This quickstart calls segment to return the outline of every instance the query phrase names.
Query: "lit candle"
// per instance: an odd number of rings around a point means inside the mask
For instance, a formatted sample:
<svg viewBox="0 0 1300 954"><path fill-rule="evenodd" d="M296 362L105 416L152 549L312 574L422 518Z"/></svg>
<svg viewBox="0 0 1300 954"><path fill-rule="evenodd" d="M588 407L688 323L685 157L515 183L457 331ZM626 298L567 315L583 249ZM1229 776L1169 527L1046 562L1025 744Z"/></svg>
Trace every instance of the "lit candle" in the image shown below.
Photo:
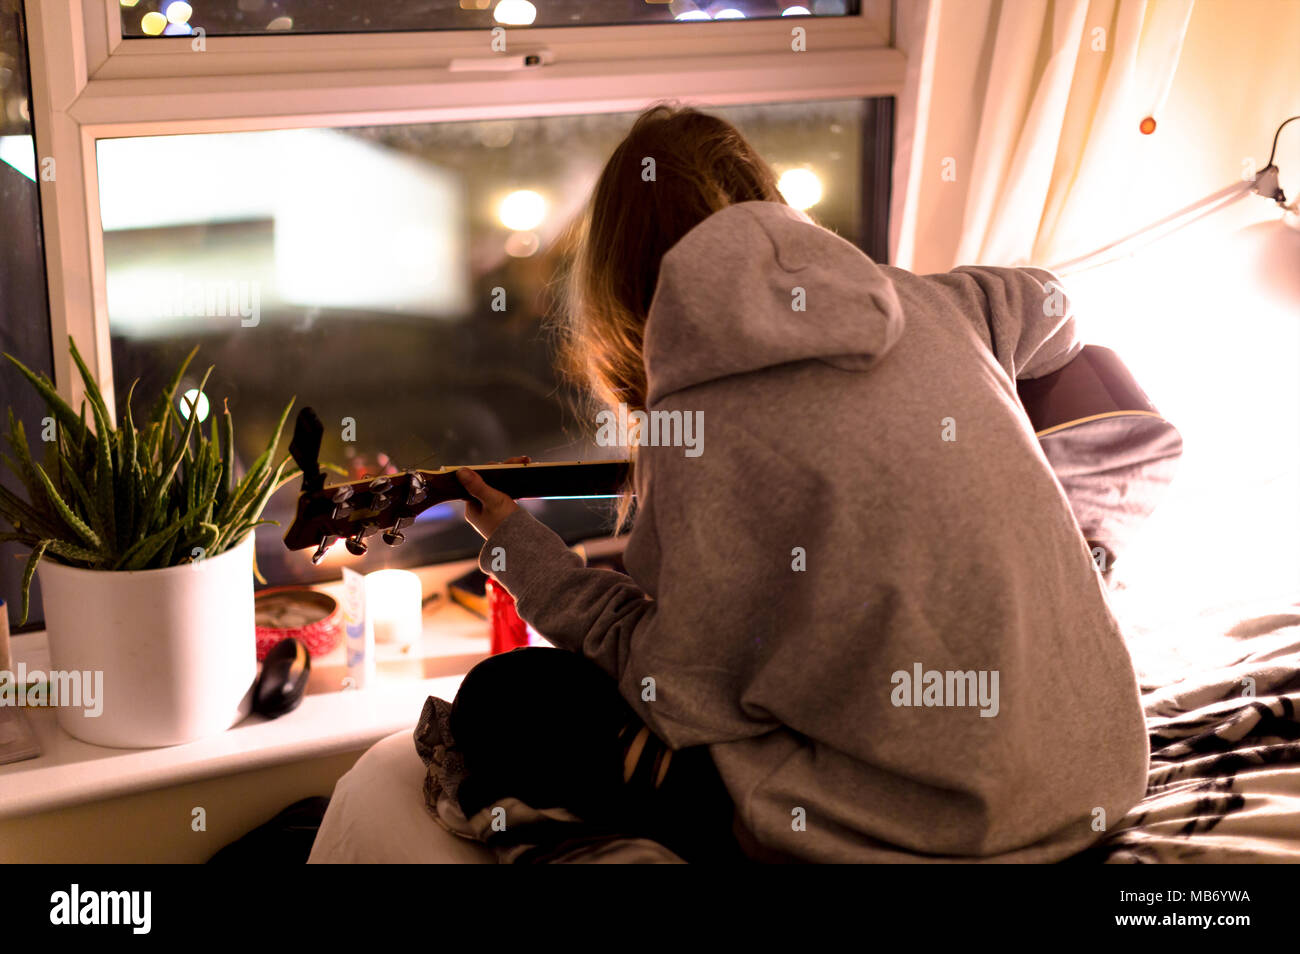
<svg viewBox="0 0 1300 954"><path fill-rule="evenodd" d="M397 569L386 569L367 574L365 578L365 590L367 614L373 621L375 642L399 643L407 651L419 643L422 631L422 592L419 578L414 572Z"/></svg>

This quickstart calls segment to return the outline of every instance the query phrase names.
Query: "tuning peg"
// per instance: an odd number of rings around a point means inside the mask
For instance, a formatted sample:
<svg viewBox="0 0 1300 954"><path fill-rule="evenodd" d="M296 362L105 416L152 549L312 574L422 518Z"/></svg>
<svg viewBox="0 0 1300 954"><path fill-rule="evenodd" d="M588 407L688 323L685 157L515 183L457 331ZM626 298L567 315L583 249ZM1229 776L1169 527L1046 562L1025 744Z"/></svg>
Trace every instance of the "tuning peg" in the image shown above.
<svg viewBox="0 0 1300 954"><path fill-rule="evenodd" d="M349 500L354 495L354 489L351 485L345 484L336 489L332 497L332 501L337 504L342 504Z"/></svg>
<svg viewBox="0 0 1300 954"><path fill-rule="evenodd" d="M396 546L402 543L405 537L401 530L410 524L411 520L407 518L399 518L396 522L393 527L385 531L382 535L382 539L384 543L390 546Z"/></svg>
<svg viewBox="0 0 1300 954"><path fill-rule="evenodd" d="M408 492L405 502L406 506L412 506L421 502L427 497L427 491L424 479L416 472L411 472L409 476Z"/></svg>
<svg viewBox="0 0 1300 954"><path fill-rule="evenodd" d="M380 494L389 489L391 485L391 478L384 476L380 476L371 481L368 488L372 493Z"/></svg>
<svg viewBox="0 0 1300 954"><path fill-rule="evenodd" d="M367 552L368 546L364 541L366 536L373 532L374 528L373 524L365 524L358 528L354 535L346 540L345 546L349 552L355 556L362 556Z"/></svg>
<svg viewBox="0 0 1300 954"><path fill-rule="evenodd" d="M314 565L319 564L338 537L332 533L323 535L317 549L312 553L311 561Z"/></svg>

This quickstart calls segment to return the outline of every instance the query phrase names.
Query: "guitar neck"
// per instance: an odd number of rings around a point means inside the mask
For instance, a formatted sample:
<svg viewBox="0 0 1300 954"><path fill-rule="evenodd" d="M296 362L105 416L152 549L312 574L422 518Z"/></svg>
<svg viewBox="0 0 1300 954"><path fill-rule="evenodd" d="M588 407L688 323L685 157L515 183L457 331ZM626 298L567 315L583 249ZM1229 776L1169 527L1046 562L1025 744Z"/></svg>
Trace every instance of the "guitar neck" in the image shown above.
<svg viewBox="0 0 1300 954"><path fill-rule="evenodd" d="M448 466L432 471L416 471L338 484L300 494L295 519L285 534L284 543L291 551L319 545L327 538L351 537L359 530L370 532L404 526L425 510L442 503L471 498L456 475L460 466ZM516 499L541 498L567 499L614 495L622 491L630 467L626 460L588 462L576 461L517 464L491 464L472 467L489 486Z"/></svg>
<svg viewBox="0 0 1300 954"><path fill-rule="evenodd" d="M544 498L567 499L615 494L620 490L627 473L627 460L590 462L576 461L518 464L460 465L443 467L436 471L420 472L432 494L446 495L443 501L470 498L456 474L464 465L479 474L489 486L515 499Z"/></svg>

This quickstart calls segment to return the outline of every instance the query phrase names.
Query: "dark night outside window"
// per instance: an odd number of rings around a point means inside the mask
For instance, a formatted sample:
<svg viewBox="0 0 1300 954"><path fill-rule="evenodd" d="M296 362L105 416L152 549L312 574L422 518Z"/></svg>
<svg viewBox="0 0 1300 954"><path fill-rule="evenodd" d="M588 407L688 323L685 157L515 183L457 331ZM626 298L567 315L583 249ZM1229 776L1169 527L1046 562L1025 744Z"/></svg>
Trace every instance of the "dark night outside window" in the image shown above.
<svg viewBox="0 0 1300 954"><path fill-rule="evenodd" d="M227 399L235 419L239 457L252 460L288 397L316 408L327 426L323 456L356 472L489 462L522 453L543 461L617 456L620 450L592 445L593 423L575 417L575 401L556 373L544 320L565 251L559 238L587 198L600 168L635 116L627 113L339 129L315 129L101 140L97 147L115 386L119 404L136 376L143 394L154 392L175 362L197 342L196 376L217 365L205 393L216 406ZM883 262L887 212L892 99L857 99L740 106L710 109L735 123L783 176L783 192L818 220ZM357 569L418 565L472 556L481 542L450 504L426 512L400 548L372 547ZM285 552L276 526L258 530L258 564L272 585L337 577L343 554L313 569L306 554ZM610 531L610 500L538 503L539 517L571 541ZM285 523L292 514L295 486L275 495L265 516Z"/></svg>

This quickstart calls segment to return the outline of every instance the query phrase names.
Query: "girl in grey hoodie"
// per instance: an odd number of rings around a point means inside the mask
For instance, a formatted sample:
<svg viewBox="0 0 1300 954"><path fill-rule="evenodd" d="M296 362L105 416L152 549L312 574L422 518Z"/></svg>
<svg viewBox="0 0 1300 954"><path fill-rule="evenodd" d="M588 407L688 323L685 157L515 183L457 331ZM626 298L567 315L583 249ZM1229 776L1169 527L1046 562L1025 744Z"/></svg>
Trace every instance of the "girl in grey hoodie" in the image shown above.
<svg viewBox="0 0 1300 954"><path fill-rule="evenodd" d="M647 727L673 750L705 745L735 805L736 832L754 858L813 861L1055 861L1081 850L1122 817L1144 791L1149 749L1134 671L1080 528L1017 399L1016 381L1050 374L1080 351L1069 303L1050 273L1037 269L969 267L925 277L881 265L782 201L770 169L730 124L695 111L660 105L643 114L609 161L595 189L569 285L569 356L596 394L610 407L647 412L658 439L688 418L697 427L692 443L642 439L635 453L636 516L624 557L629 576L586 567L552 531L466 469L467 516L486 539L479 562L515 596L520 615L559 647L586 655L606 672Z"/></svg>

